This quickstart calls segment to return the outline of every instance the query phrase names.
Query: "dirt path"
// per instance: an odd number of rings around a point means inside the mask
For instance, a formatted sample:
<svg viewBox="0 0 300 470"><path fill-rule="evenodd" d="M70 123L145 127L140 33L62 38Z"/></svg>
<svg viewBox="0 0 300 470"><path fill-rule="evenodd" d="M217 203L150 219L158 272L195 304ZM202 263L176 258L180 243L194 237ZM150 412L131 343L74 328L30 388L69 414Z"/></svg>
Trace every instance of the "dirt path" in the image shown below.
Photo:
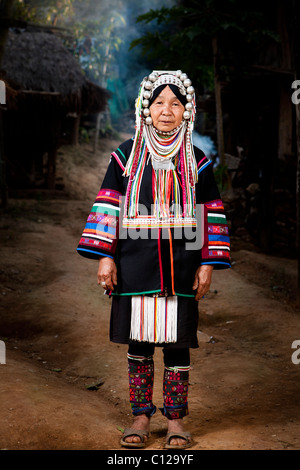
<svg viewBox="0 0 300 470"><path fill-rule="evenodd" d="M8 211L1 218L1 246L0 337L6 344L6 364L0 365L1 420L0 449L119 449L120 429L131 423L128 398L126 347L111 344L108 339L110 301L96 284L96 264L77 255L76 248L91 203L89 193L95 195L99 175L107 163L107 151L112 142L101 148L97 174L94 157L87 159L88 151L83 149L67 159L65 153L61 153L61 166L69 165L67 191L73 199L51 200L12 200ZM289 294L293 292L296 266L293 261L269 257L254 253L234 241L233 266L231 270L215 273L211 292L202 303L199 330L200 348L192 352L192 365L189 403L190 411L185 423L196 441L195 449L300 449L300 407L299 403L300 365L292 363L292 342L300 339L300 312L295 311ZM158 412L152 420L152 435L148 449L162 449L167 425ZM156 371L154 402L161 407L161 380L163 372L161 350L155 353ZM84 189L80 181L89 169L90 179L83 182L90 189ZM86 387L98 383L96 391ZM82 156L79 174L76 165ZM81 189L80 200L73 198Z"/></svg>

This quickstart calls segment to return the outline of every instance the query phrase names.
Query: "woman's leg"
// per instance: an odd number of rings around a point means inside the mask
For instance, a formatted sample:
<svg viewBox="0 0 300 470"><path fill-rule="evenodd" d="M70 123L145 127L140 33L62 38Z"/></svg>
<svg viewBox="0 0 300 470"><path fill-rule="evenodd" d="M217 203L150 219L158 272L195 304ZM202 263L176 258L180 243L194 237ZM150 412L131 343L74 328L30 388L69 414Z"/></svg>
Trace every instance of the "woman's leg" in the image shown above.
<svg viewBox="0 0 300 470"><path fill-rule="evenodd" d="M154 345L146 343L141 343L139 344L129 345L127 357L128 357L128 367L129 385L130 403L133 415L134 415L134 423L131 429L142 431L149 431L150 419L157 409L153 404L152 399L153 395L154 367L153 357L154 351ZM139 436L132 434L125 439L126 442L131 443L139 443L141 440Z"/></svg>
<svg viewBox="0 0 300 470"><path fill-rule="evenodd" d="M184 432L183 418L189 414L188 405L188 390L190 363L190 353L188 348L181 349L165 348L164 351L164 365L165 363L163 390L164 396L164 407L162 411L168 420L168 432ZM178 438L171 438L170 444L174 446L181 446L187 443L186 439Z"/></svg>

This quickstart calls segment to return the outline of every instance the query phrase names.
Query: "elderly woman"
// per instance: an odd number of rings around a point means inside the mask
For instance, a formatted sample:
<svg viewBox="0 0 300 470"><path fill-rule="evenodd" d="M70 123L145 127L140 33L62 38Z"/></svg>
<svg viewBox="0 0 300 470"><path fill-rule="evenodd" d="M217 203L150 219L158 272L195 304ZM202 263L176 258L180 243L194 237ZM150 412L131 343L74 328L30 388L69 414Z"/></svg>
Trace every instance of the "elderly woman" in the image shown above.
<svg viewBox="0 0 300 470"><path fill-rule="evenodd" d="M126 141L112 154L106 174L78 246L78 252L83 256L99 260L98 282L112 297L110 332L111 341L128 345L129 398L134 420L132 427L125 430L121 440L122 446L143 447L149 436L150 420L156 411L153 401L154 362L153 357L156 345L162 347L164 361L162 414L167 418L168 428L165 447L180 449L192 446L191 434L184 430L183 419L188 413L188 395L190 360L190 348L197 348L198 302L210 288L213 269L228 268L230 263L228 228L222 202L213 175L211 163L201 151L192 145L192 133L195 114L195 99L194 90L188 77L180 71L154 71L142 81L136 103L136 129L134 138Z"/></svg>

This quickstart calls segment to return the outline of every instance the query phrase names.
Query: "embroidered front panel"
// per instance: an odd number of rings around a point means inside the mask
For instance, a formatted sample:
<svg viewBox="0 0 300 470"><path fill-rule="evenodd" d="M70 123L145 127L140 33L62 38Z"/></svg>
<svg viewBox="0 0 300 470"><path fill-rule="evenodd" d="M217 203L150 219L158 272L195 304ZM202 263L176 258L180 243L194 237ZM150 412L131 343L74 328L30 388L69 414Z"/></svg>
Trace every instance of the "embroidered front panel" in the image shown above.
<svg viewBox="0 0 300 470"><path fill-rule="evenodd" d="M120 205L121 195L119 192L108 189L101 189L98 194L92 209L88 217L87 222L85 227L77 249L78 252L89 253L93 255L100 255L113 257L115 251L118 238Z"/></svg>

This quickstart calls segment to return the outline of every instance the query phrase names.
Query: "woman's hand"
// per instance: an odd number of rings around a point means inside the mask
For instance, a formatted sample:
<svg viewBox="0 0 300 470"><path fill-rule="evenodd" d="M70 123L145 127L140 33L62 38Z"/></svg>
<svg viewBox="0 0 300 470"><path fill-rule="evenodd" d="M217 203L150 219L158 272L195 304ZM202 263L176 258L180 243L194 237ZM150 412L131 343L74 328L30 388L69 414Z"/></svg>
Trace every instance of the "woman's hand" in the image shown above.
<svg viewBox="0 0 300 470"><path fill-rule="evenodd" d="M117 285L117 270L116 265L113 259L109 257L101 257L99 261L99 266L97 276L97 280L98 284L102 286L105 290L114 290L114 285Z"/></svg>
<svg viewBox="0 0 300 470"><path fill-rule="evenodd" d="M193 287L193 290L197 290L195 297L195 300L199 300L209 291L211 283L212 277L213 266L211 265L201 265L197 270L195 276Z"/></svg>

